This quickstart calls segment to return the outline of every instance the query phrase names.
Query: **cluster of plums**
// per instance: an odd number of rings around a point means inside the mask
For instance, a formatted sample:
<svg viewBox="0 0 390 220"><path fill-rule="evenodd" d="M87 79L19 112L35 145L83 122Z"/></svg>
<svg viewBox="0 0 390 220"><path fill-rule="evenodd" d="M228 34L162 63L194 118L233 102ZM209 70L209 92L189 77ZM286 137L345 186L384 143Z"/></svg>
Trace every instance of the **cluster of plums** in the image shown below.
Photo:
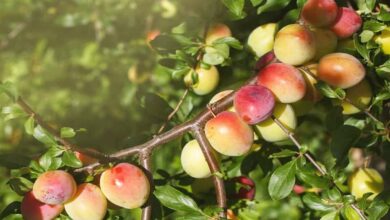
<svg viewBox="0 0 390 220"><path fill-rule="evenodd" d="M96 185L93 183L84 183L77 185L75 179L68 172L61 170L48 171L40 175L34 183L32 191L25 194L21 204L21 212L24 219L29 220L48 220L53 219L62 213L64 209L70 218L76 220L98 220L103 219L106 214L108 204L109 205L130 209L141 207L147 201L150 191L150 184L148 179L142 170L134 165L126 163L120 163L113 167L104 171L101 175L99 181Z"/></svg>
<svg viewBox="0 0 390 220"><path fill-rule="evenodd" d="M264 65L264 59L269 60L269 56L274 56L278 62L269 63L259 70L256 84L242 87L234 94L234 107L217 115L206 123L205 128L206 135L218 158L218 153L227 156L241 156L247 154L250 150L255 138L261 138L269 142L275 142L284 140L288 138L287 134L276 124L275 119L281 122L286 129L293 130L297 125L296 112L303 108L307 108L308 102L313 103L322 99L315 86L319 79L334 87L346 89L346 96L350 102L340 101L344 114L353 114L358 112L369 104L372 94L370 84L364 79L366 72L364 67L358 59L347 53L336 52L338 40L349 38L360 29L362 21L359 15L352 9L337 6L335 0L309 0L303 7L301 16L305 24L291 24L284 27L276 33L276 24L265 24L254 30L248 40L248 45L257 55L262 57L259 62ZM211 173L200 147L196 140L192 140L185 145L181 154L181 160L184 171L194 178L208 178ZM377 171L370 169L359 169L350 178L349 184L352 194L359 198L366 192L377 194L383 189L383 179ZM199 81L193 88L196 93L202 95L211 92L216 86L218 71L213 67L208 70L195 70L199 75ZM214 38L230 36L227 25L218 25L218 29L214 29ZM371 175L375 176L374 182L378 182L379 187L374 190L370 181L352 181L358 177L369 179ZM210 103L216 102L233 91L222 91L214 96ZM255 135L253 129L257 129L259 137Z"/></svg>

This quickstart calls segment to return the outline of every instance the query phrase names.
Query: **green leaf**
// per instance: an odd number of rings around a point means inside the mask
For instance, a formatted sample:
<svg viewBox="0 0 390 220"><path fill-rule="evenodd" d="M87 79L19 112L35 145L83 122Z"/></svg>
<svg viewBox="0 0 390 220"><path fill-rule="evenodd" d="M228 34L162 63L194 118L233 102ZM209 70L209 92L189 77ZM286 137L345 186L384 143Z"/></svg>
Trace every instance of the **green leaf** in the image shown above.
<svg viewBox="0 0 390 220"><path fill-rule="evenodd" d="M369 50L361 43L360 43L359 39L356 34L354 37L354 43L355 47L360 55L361 55L368 64L372 64L371 59L370 61Z"/></svg>
<svg viewBox="0 0 390 220"><path fill-rule="evenodd" d="M46 152L46 153L42 155L39 159L39 163L40 167L42 167L45 171L49 170L52 162L52 154L51 156L50 152Z"/></svg>
<svg viewBox="0 0 390 220"><path fill-rule="evenodd" d="M7 115L4 117L4 121L6 121L17 118L26 116L26 113L21 109L17 106L7 106L2 108L2 114Z"/></svg>
<svg viewBox="0 0 390 220"><path fill-rule="evenodd" d="M345 95L345 91L340 88L333 89L332 87L331 87L326 83L322 81L320 81L315 85L318 90L325 96L329 98L336 98L341 100L345 98L346 94Z"/></svg>
<svg viewBox="0 0 390 220"><path fill-rule="evenodd" d="M218 65L224 62L224 58L221 54L217 53L207 53L205 54L204 54L203 58L203 62L204 62L211 65Z"/></svg>
<svg viewBox="0 0 390 220"><path fill-rule="evenodd" d="M223 37L225 38L220 38L214 41L213 44L214 46L220 44L226 44L231 47L235 49L236 49L240 50L244 48L243 47L239 40L235 39L237 38L231 37Z"/></svg>
<svg viewBox="0 0 390 220"><path fill-rule="evenodd" d="M298 154L298 152L287 149L285 149L279 152L275 153L274 153L270 155L270 158L279 158L290 157Z"/></svg>
<svg viewBox="0 0 390 220"><path fill-rule="evenodd" d="M373 38L374 34L375 33L369 30L365 30L359 35L362 43L366 43Z"/></svg>
<svg viewBox="0 0 390 220"><path fill-rule="evenodd" d="M375 7L376 3L376 0L365 0L367 7L371 12Z"/></svg>
<svg viewBox="0 0 390 220"><path fill-rule="evenodd" d="M343 211L344 215L347 220L359 220L360 218L359 214L351 207L351 204L350 206L349 204L344 206Z"/></svg>
<svg viewBox="0 0 390 220"><path fill-rule="evenodd" d="M264 0L250 0L252 4L253 7L255 7L261 4L261 2L262 4Z"/></svg>
<svg viewBox="0 0 390 220"><path fill-rule="evenodd" d="M332 212L331 212L327 214L320 218L322 219L319 220L340 220L340 216L338 211L334 211Z"/></svg>
<svg viewBox="0 0 390 220"><path fill-rule="evenodd" d="M76 133L73 128L67 127L63 127L62 129L61 127L60 134L61 138L71 138L75 136L76 134Z"/></svg>
<svg viewBox="0 0 390 220"><path fill-rule="evenodd" d="M156 187L154 194L161 203L165 206L171 209L178 211L186 212L191 213L201 213L203 214L202 210L201 210L193 199L186 195L169 185L164 185L166 186Z"/></svg>
<svg viewBox="0 0 390 220"><path fill-rule="evenodd" d="M330 145L331 150L332 154L336 157L338 164L339 164L346 161L348 152L358 138L359 138L361 131L357 128L353 126L346 125L344 125L332 133L332 139Z"/></svg>
<svg viewBox="0 0 390 220"><path fill-rule="evenodd" d="M317 195L313 193L308 193L303 196L303 202L311 209L319 211L329 211L333 209L333 207L329 205L324 204L321 198Z"/></svg>
<svg viewBox="0 0 390 220"><path fill-rule="evenodd" d="M325 190L323 194L326 197L330 200L332 201L336 201L337 202L342 201L342 195L340 191L336 188L332 188L332 189Z"/></svg>
<svg viewBox="0 0 390 220"><path fill-rule="evenodd" d="M377 74L381 77L383 78L390 79L390 60L387 61L378 67L376 69Z"/></svg>
<svg viewBox="0 0 390 220"><path fill-rule="evenodd" d="M288 196L291 192L295 183L295 182L296 160L293 160L277 168L273 174L271 176L268 186L268 190L270 195L272 199L277 200L283 199L284 198Z"/></svg>
<svg viewBox="0 0 390 220"><path fill-rule="evenodd" d="M384 4L379 4L380 6L380 11L378 15L377 14L377 19L383 21L390 21L390 13L388 11L388 6Z"/></svg>
<svg viewBox="0 0 390 220"><path fill-rule="evenodd" d="M32 182L27 179L23 177L14 177L16 178L12 178L7 182L13 191L15 191L18 195L22 196L26 193L32 190L33 184Z"/></svg>
<svg viewBox="0 0 390 220"><path fill-rule="evenodd" d="M229 10L232 13L236 16L239 17L242 15L245 2L244 0L222 0L222 2Z"/></svg>
<svg viewBox="0 0 390 220"><path fill-rule="evenodd" d="M280 10L287 6L290 2L292 0L267 0L265 4L261 5L257 10L257 14L260 14L266 12L275 11Z"/></svg>
<svg viewBox="0 0 390 220"><path fill-rule="evenodd" d="M15 102L16 102L19 96L18 91L15 85L12 83L8 81L7 82L1 83L0 86L0 92L4 92L5 93Z"/></svg>
<svg viewBox="0 0 390 220"><path fill-rule="evenodd" d="M341 106L334 106L326 116L325 121L325 125L328 131L331 133L337 130L344 122L342 113L343 109Z"/></svg>
<svg viewBox="0 0 390 220"><path fill-rule="evenodd" d="M67 166L75 168L79 168L82 167L82 162L78 159L74 153L75 152L69 151L65 151L62 157L62 162Z"/></svg>
<svg viewBox="0 0 390 220"><path fill-rule="evenodd" d="M0 214L0 219L4 219L8 216L13 214L17 214L21 213L20 209L21 205L21 202L17 201L15 201L7 205L7 207L3 209L3 210Z"/></svg>
<svg viewBox="0 0 390 220"><path fill-rule="evenodd" d="M369 216L369 220L377 220L381 219L386 215L389 210L389 205L385 202L383 200L375 199L370 205L368 209L366 211Z"/></svg>
<svg viewBox="0 0 390 220"><path fill-rule="evenodd" d="M34 129L33 136L39 141L43 143L48 146L56 145L56 142L53 136L46 131L40 126L36 126Z"/></svg>
<svg viewBox="0 0 390 220"><path fill-rule="evenodd" d="M379 22L375 20L371 20L364 22L363 30L364 28L364 30L368 30L374 32L379 32L385 29L386 27L387 26L383 23Z"/></svg>
<svg viewBox="0 0 390 220"><path fill-rule="evenodd" d="M24 125L25 130L27 134L32 135L34 133L35 121L33 117L32 116L28 118Z"/></svg>
<svg viewBox="0 0 390 220"><path fill-rule="evenodd" d="M302 166L304 167L299 167L299 169L297 173L298 178L302 180L303 182L312 186L324 189L328 188L330 184L330 180L328 178L321 176L317 175L315 170L313 168L309 168L309 166Z"/></svg>

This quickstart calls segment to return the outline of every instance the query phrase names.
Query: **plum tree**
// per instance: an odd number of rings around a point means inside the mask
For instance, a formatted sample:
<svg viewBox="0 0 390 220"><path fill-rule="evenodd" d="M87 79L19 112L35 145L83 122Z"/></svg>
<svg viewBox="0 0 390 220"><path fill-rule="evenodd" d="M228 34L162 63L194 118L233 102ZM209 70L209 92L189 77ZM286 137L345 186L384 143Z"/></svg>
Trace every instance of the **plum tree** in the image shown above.
<svg viewBox="0 0 390 220"><path fill-rule="evenodd" d="M31 191L24 195L23 199L21 203L21 213L23 217L23 219L28 220L51 220L58 216L63 210L63 205L51 205L43 203L36 199Z"/></svg>
<svg viewBox="0 0 390 220"><path fill-rule="evenodd" d="M72 219L79 220L99 220L103 219L106 213L107 209L107 201L105 197L98 186L90 183L85 183L78 186L76 194L72 200L65 204L65 209L67 213Z"/></svg>
<svg viewBox="0 0 390 220"><path fill-rule="evenodd" d="M338 10L337 17L335 22L330 28L340 39L344 39L350 37L359 30L362 24L362 20L355 10L345 7L340 7Z"/></svg>
<svg viewBox="0 0 390 220"><path fill-rule="evenodd" d="M333 0L308 0L305 4L302 9L301 15L304 20L311 25L318 27L326 27L332 25L337 17L338 7L335 1Z"/></svg>
<svg viewBox="0 0 390 220"><path fill-rule="evenodd" d="M253 200L255 196L256 188L255 182L250 178L245 176L237 176L239 177L235 177L231 180L234 182L241 186L242 187L239 187L238 191L235 196L239 199L242 199Z"/></svg>
<svg viewBox="0 0 390 220"><path fill-rule="evenodd" d="M363 79L360 83L346 90L346 97L350 102L351 100L352 104L346 101L342 101L343 114L349 115L350 114L354 114L360 112L360 108L366 108L370 102L372 97L372 92L371 87L368 81Z"/></svg>
<svg viewBox="0 0 390 220"><path fill-rule="evenodd" d="M182 150L181 155L181 164L184 171L189 175L195 178L206 178L210 176L211 172L206 160L200 147L197 141L195 140L191 140L186 144Z"/></svg>
<svg viewBox="0 0 390 220"><path fill-rule="evenodd" d="M275 104L275 100L273 95L271 91L265 87L260 85L249 85L243 87L239 89L235 95L234 102L234 107L237 113L246 123L251 124L256 124L268 118L272 113Z"/></svg>
<svg viewBox="0 0 390 220"><path fill-rule="evenodd" d="M195 93L199 95L205 95L211 92L217 87L219 80L219 74L218 69L214 66L212 66L208 69L206 69L199 67L194 70L192 70L185 76L184 80L187 85L187 86L191 87L194 92ZM197 77L197 81L194 85L193 77L192 73L193 74L195 74L196 79Z"/></svg>
<svg viewBox="0 0 390 220"><path fill-rule="evenodd" d="M287 134L270 118L256 125L256 127L259 131L263 139L270 142L275 142L284 140L288 138ZM294 110L292 106L288 104L277 103L274 109L273 114L285 127L291 130L295 129L297 125L297 119Z"/></svg>
<svg viewBox="0 0 390 220"><path fill-rule="evenodd" d="M260 26L253 30L249 35L247 43L249 47L256 55L256 56L260 57L269 52L273 49L274 44L274 40L277 27L277 23L268 23Z"/></svg>
<svg viewBox="0 0 390 220"><path fill-rule="evenodd" d="M121 163L103 172L100 178L100 186L103 193L108 200L114 204L121 207L129 209L137 208L141 206L146 202L149 197L150 189L150 184L148 178L142 170L136 166L128 163Z"/></svg>
<svg viewBox="0 0 390 220"><path fill-rule="evenodd" d="M78 151L76 151L74 152L76 157L81 161L84 166L85 166L98 162L98 160L89 156Z"/></svg>
<svg viewBox="0 0 390 220"><path fill-rule="evenodd" d="M312 32L307 28L301 25L297 24L291 24L282 28L276 35L274 45L274 51L276 58L286 64L295 65L301 65L313 59L316 53L316 45L315 38Z"/></svg>
<svg viewBox="0 0 390 220"><path fill-rule="evenodd" d="M374 194L369 197L371 199L375 198L378 194L382 192L384 188L384 182L382 177L378 171L374 169L370 168L360 168L357 170L349 176L348 181L348 185L352 195L354 195L357 199L362 198L365 193L372 193Z"/></svg>
<svg viewBox="0 0 390 220"><path fill-rule="evenodd" d="M359 83L364 77L366 72L364 67L358 59L351 55L344 53L333 53L325 56L320 60L318 68L318 72L317 74L320 79L333 86L344 88L348 88L353 86Z"/></svg>
<svg viewBox="0 0 390 220"><path fill-rule="evenodd" d="M64 171L60 170L56 170L54 171L48 171L40 175L35 182L33 186L33 193L35 197L40 201L47 204L55 205L59 204L63 204L67 202L75 195L77 187L76 183L72 175Z"/></svg>
<svg viewBox="0 0 390 220"><path fill-rule="evenodd" d="M305 94L306 88L306 84L304 79L302 75L299 70L292 66L287 64L281 63L272 63L264 68L258 73L257 84L265 87L272 91L278 101L284 103L290 103L295 102L303 98Z"/></svg>
<svg viewBox="0 0 390 220"><path fill-rule="evenodd" d="M236 113L232 112L225 111L220 113L214 118L210 120L206 123L205 128L206 135L212 146L216 151L224 155L231 156L240 156L246 154L251 148L253 141L253 131L250 126L245 123Z"/></svg>

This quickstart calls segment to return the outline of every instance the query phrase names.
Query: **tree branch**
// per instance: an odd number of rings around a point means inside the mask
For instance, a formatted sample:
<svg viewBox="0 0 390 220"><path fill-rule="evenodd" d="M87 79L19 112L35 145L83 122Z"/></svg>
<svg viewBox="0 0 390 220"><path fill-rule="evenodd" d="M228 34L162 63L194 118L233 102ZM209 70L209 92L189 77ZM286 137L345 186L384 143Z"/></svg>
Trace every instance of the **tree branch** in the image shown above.
<svg viewBox="0 0 390 220"><path fill-rule="evenodd" d="M45 122L43 118L30 107L22 97L18 97L17 101L16 99L16 104L18 104L24 112L28 114L29 116L34 118L35 122L43 128L54 136L57 141L63 145L66 149L80 152L86 155L100 160L104 162L109 161L116 160L116 158L112 158L111 156L101 153L99 151L88 149L81 148L76 145L71 143L65 139L61 137L60 132L55 129L47 123Z"/></svg>

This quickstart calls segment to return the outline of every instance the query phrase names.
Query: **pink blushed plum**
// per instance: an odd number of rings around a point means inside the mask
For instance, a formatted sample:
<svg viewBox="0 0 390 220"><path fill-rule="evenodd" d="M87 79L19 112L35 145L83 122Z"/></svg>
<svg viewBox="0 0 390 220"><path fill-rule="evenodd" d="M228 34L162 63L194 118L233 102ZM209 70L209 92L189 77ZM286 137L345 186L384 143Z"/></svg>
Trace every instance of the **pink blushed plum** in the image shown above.
<svg viewBox="0 0 390 220"><path fill-rule="evenodd" d="M235 109L238 114L246 123L251 124L256 124L268 118L272 114L275 103L274 97L271 91L265 87L260 85L249 85L243 87L239 89L235 95L234 100L234 105Z"/></svg>
<svg viewBox="0 0 390 220"><path fill-rule="evenodd" d="M284 103L292 103L297 101L303 98L305 94L306 90L306 86L304 78L298 69L290 65L281 63L272 63L267 66L259 72L257 80L257 84L265 87L272 91L275 96L279 102Z"/></svg>
<svg viewBox="0 0 390 220"><path fill-rule="evenodd" d="M362 24L362 20L360 16L352 9L346 7L342 7L340 8L339 8L337 17L335 23L329 28L339 37L337 38L344 39L350 37L359 30Z"/></svg>
<svg viewBox="0 0 390 220"><path fill-rule="evenodd" d="M326 27L333 24L337 16L338 8L337 3L333 0L308 0L305 4L303 8L301 13L302 17L305 21L311 25L318 27Z"/></svg>
<svg viewBox="0 0 390 220"><path fill-rule="evenodd" d="M148 179L144 172L138 167L128 163L120 163L112 168L107 170L102 173L100 180L100 186L103 193L109 201L118 206L129 209L137 208L142 206L146 202L149 197L150 191L150 184Z"/></svg>
<svg viewBox="0 0 390 220"><path fill-rule="evenodd" d="M29 192L25 194L23 199L21 203L21 213L23 217L23 219L28 220L49 220L53 219L59 215L63 210L63 205L52 205L46 204L41 202L35 198L32 192Z"/></svg>

